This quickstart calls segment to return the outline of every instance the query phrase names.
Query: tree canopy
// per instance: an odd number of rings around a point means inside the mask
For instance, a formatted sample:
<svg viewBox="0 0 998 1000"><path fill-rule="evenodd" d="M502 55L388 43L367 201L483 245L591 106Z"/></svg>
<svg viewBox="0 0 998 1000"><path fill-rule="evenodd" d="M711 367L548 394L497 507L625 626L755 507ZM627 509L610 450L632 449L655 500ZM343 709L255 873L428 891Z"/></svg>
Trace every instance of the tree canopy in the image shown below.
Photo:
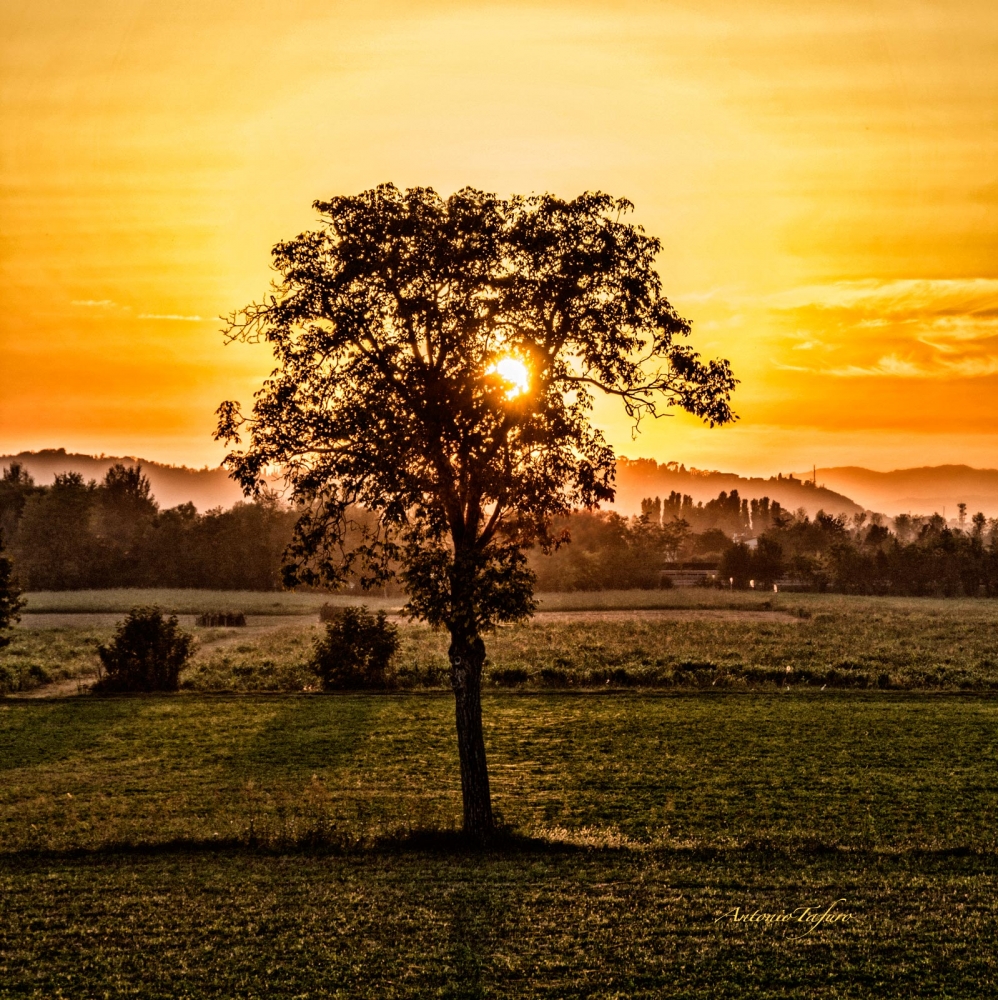
<svg viewBox="0 0 998 1000"><path fill-rule="evenodd" d="M358 195L316 202L322 225L273 248L278 279L268 299L232 315L226 333L233 339L266 340L279 364L264 383L247 417L233 401L220 406L218 436L235 443L248 431L249 445L226 460L247 493L263 489L267 470L281 469L300 514L285 581L336 584L359 561L372 585L397 569L409 594L408 612L449 630L465 796L465 826L475 833L492 828L483 746L466 748L462 726L481 744L479 697L484 631L533 612L532 581L522 550L535 543L547 551L561 540L550 531L553 517L613 499L614 453L590 419L595 392L616 396L635 423L675 405L714 425L733 420L729 397L736 383L726 360L703 361L686 341L691 328L666 299L654 262L661 243L625 219L632 205L601 193L586 193L568 202L550 195L504 198L467 187L445 200L428 187L400 191L386 184ZM359 506L374 514L358 545L347 546L349 512ZM484 775L485 794L469 805L469 782L480 787Z"/></svg>

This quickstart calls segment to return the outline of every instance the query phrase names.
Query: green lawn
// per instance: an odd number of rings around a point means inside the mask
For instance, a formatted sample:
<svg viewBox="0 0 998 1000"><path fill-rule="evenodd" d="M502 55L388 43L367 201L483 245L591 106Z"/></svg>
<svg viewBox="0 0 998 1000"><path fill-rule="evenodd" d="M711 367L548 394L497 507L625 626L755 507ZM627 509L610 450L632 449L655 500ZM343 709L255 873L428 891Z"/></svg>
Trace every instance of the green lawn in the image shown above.
<svg viewBox="0 0 998 1000"><path fill-rule="evenodd" d="M998 989L998 782L998 701L977 697L793 691L786 694L497 694L486 697L485 712L495 803L514 833L507 845L486 854L464 851L452 837L461 812L450 697L430 694L305 697L160 697L0 703L0 996L595 997L984 997ZM848 920L803 934L804 924L734 923L732 910L781 912L838 901Z"/></svg>

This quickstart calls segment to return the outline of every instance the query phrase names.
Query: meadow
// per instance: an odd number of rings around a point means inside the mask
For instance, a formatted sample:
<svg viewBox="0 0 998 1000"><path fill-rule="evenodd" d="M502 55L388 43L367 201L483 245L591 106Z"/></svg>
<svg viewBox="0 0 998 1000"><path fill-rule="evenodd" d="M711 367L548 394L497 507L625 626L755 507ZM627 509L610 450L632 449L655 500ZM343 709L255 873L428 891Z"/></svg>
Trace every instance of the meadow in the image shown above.
<svg viewBox="0 0 998 1000"><path fill-rule="evenodd" d="M998 602L979 599L870 598L812 594L786 595L692 589L540 595L540 612L526 624L499 629L488 640L487 686L514 689L713 689L836 688L944 691L998 691ZM134 603L154 603L175 614L199 639L199 649L181 679L186 692L314 691L319 683L308 663L318 631L317 608L322 603L356 602L359 598L309 594L254 594L186 591L89 592L28 596L31 625L14 631L14 643L0 655L0 692L73 694L97 675L97 646L112 636L114 622ZM391 683L397 690L447 688L446 635L398 618L402 645L393 664ZM222 609L245 611L250 627L243 629L205 629L194 627L194 613ZM401 599L367 598L371 610L398 611ZM262 612L268 600L286 610Z"/></svg>
<svg viewBox="0 0 998 1000"><path fill-rule="evenodd" d="M996 602L681 591L542 596L544 612L490 637L484 714L494 801L504 833L488 850L472 850L460 838L461 795L443 635L405 622L391 692L321 695L308 665L321 600L276 614L229 594L180 592L155 602L181 614L200 642L178 694L106 698L85 694L99 644L112 636L114 614L138 602L136 593L30 596L35 615L0 658L10 697L0 700L0 996L37 997L722 997L982 997L998 991L998 654ZM195 628L187 615L222 608L249 612L246 629ZM830 906L844 919L813 923ZM255 595L291 602L303 595Z"/></svg>
<svg viewBox="0 0 998 1000"><path fill-rule="evenodd" d="M460 793L450 699L444 695L181 697L7 701L0 705L0 887L0 994L9 996L716 997L983 997L998 983L996 702L978 697L792 692L786 695L497 693L484 700L494 799L508 829L506 840L489 851L470 851L459 842ZM847 920L819 925L736 921L734 914L824 912L834 901Z"/></svg>

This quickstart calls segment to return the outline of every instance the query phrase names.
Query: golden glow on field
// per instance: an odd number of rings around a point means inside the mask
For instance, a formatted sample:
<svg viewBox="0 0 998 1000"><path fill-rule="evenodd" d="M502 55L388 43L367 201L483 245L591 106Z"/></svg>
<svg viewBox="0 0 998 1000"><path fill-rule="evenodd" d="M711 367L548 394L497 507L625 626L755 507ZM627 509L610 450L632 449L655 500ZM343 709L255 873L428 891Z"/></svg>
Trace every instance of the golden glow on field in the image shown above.
<svg viewBox="0 0 998 1000"><path fill-rule="evenodd" d="M0 452L49 447L215 464L224 452L209 436L222 399L249 401L274 364L266 345L223 345L218 318L268 293L271 246L317 224L311 202L383 183L432 186L445 195L468 184L504 195L600 189L635 202L633 220L663 241L659 265L668 299L693 323L692 344L706 357L729 357L739 378L737 426L710 432L686 416L646 423L637 441L617 403L597 404L595 415L618 451L747 473L852 463L880 468L953 462L998 466L998 58L998 6L992 1L746 0L524 0L515 4L446 0L253 0L167 4L136 0L48 0L0 4Z"/></svg>
<svg viewBox="0 0 998 1000"><path fill-rule="evenodd" d="M505 357L500 359L486 370L487 374L496 374L509 385L506 395L507 399L512 399L519 395L528 392L530 385L529 372L527 366L520 360L513 357Z"/></svg>

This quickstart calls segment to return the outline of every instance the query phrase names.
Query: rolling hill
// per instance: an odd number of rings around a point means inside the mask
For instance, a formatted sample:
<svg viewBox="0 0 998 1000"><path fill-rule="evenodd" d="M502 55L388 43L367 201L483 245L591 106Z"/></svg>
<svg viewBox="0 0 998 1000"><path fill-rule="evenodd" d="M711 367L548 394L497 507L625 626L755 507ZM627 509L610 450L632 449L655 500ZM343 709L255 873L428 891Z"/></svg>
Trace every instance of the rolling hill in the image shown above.
<svg viewBox="0 0 998 1000"><path fill-rule="evenodd" d="M617 500L611 507L625 516L639 512L642 499L676 492L691 495L696 502L705 502L735 488L743 498L770 497L792 511L803 507L812 518L820 508L829 513L850 515L867 509L893 516L899 513L945 513L948 518L956 517L958 502L968 503L968 516L980 510L990 517L998 516L998 470L955 465L877 472L856 466L817 469L818 487L812 486L810 474L769 477L743 477L733 473L689 469L674 462L660 463L653 459L630 459L621 457L617 469ZM219 506L228 507L244 498L239 488L222 468L193 468L174 466L129 456L97 456L69 453L62 449L47 450L0 456L0 468L19 461L40 484L49 484L57 472L78 471L87 479L101 479L110 466L118 462L131 465L141 464L161 508L191 501L201 511Z"/></svg>
<svg viewBox="0 0 998 1000"><path fill-rule="evenodd" d="M877 472L858 467L835 467L816 470L818 482L834 490L848 495L864 506L894 516L901 513L928 514L938 512L950 519L957 517L957 505L962 502L968 504L968 516L980 511L991 517L998 517L998 469L977 469L964 465L945 465L941 466L903 469L886 472Z"/></svg>
<svg viewBox="0 0 998 1000"><path fill-rule="evenodd" d="M766 496L792 511L803 507L811 518L819 509L831 514L853 515L865 509L845 495L823 487L814 487L809 480L795 477L748 478L732 473L688 469L674 462L660 464L653 459L628 459L623 457L618 460L616 482L617 496L612 508L625 515L639 513L641 500L646 497L666 497L673 491L692 496L695 502L704 502L717 497L720 492L737 490L742 498L751 499Z"/></svg>

